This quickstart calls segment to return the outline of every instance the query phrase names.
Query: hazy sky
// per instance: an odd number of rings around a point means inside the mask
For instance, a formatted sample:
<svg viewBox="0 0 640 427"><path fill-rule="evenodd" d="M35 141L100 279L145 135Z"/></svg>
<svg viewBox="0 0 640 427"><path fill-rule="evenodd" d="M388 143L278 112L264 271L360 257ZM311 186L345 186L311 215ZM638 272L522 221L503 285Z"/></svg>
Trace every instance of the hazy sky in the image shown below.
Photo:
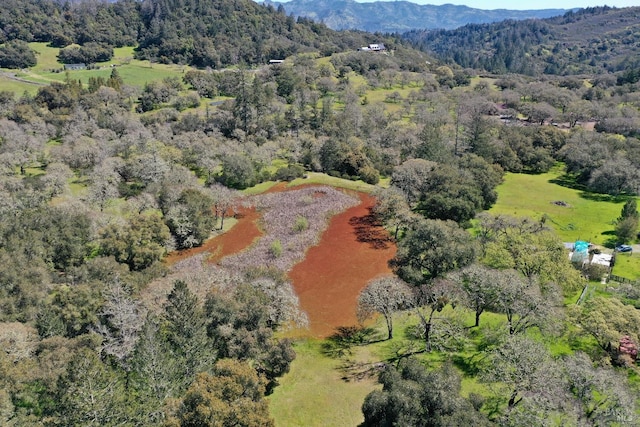
<svg viewBox="0 0 640 427"><path fill-rule="evenodd" d="M564 9L579 8L608 5L614 7L621 7L640 6L640 0L548 0L493 0L491 1L483 0L408 0L416 3L437 5L448 4L465 5L473 8L482 9L508 9L517 10L540 9ZM361 2L368 1L374 1L372 0L356 0Z"/></svg>

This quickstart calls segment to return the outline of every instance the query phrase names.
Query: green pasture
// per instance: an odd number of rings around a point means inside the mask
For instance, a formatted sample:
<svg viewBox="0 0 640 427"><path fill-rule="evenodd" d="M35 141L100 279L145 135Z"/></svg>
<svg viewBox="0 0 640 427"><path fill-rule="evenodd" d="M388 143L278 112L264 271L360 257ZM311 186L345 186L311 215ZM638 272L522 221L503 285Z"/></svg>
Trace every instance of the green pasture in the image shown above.
<svg viewBox="0 0 640 427"><path fill-rule="evenodd" d="M13 79L5 75L0 75L0 90L13 92L17 98L26 92L30 94L35 94L42 85L41 84L33 83L26 82Z"/></svg>
<svg viewBox="0 0 640 427"><path fill-rule="evenodd" d="M18 72L16 76L27 80L45 84L55 81L63 81L69 78L82 81L83 84L87 84L90 77L98 77L109 78L113 65L118 66L118 71L126 85L138 87L143 87L145 83L156 80L160 80L167 77L177 77L182 78L183 74L192 68L186 66L171 64L161 64L133 59L134 51L133 47L114 48L114 56L111 61L95 64L100 68L92 70L82 70L62 71L64 65L56 60L60 49L51 47L47 43L35 42L29 44L36 53L38 62L36 66L25 72ZM12 86L7 85L8 89L21 93L25 90L36 92L38 88L28 84L13 81Z"/></svg>
<svg viewBox="0 0 640 427"><path fill-rule="evenodd" d="M161 80L168 77L177 77L182 79L183 74L189 67L182 66L151 63L144 61L132 60L129 64L117 65L118 72L125 84L141 88L147 83L157 80ZM86 85L90 77L102 77L106 79L111 75L112 69L109 63L99 64L101 68L93 70L81 70L69 71L68 74L71 79L79 80ZM60 73L43 73L42 76L51 80L62 81L66 80L67 74L65 71Z"/></svg>
<svg viewBox="0 0 640 427"><path fill-rule="evenodd" d="M272 395L268 397L270 412L277 426L331 427L356 426L363 421L361 406L366 395L377 387L375 378L358 381L344 381L340 370L341 360L328 357L322 353L322 341L310 339L300 341L295 344L296 358L292 364L290 372L281 378Z"/></svg>
<svg viewBox="0 0 640 427"><path fill-rule="evenodd" d="M632 280L640 280L640 253L618 253L616 256L616 261L612 273L619 276Z"/></svg>
<svg viewBox="0 0 640 427"><path fill-rule="evenodd" d="M610 244L616 238L613 234L614 222L618 217L627 198L597 194L566 187L558 184L562 177L562 168L558 166L547 173L535 175L506 173L504 182L497 187L498 197L497 203L490 209L489 213L531 218L537 220L546 217L546 225L553 228L563 241L572 242L580 239L601 245Z"/></svg>
<svg viewBox="0 0 640 427"><path fill-rule="evenodd" d="M604 195L568 187L560 184L567 184L561 166L559 165L546 174L534 175L509 173L505 175L505 181L497 188L498 196L497 203L488 212L495 215L500 214L521 217L529 217L537 220L546 217L545 224L551 227L564 242L571 242L585 240L595 244L611 247L615 243L614 224L628 198ZM633 280L640 279L640 253L624 253L617 255L616 263L613 269L613 274ZM563 202L563 205L555 202Z"/></svg>

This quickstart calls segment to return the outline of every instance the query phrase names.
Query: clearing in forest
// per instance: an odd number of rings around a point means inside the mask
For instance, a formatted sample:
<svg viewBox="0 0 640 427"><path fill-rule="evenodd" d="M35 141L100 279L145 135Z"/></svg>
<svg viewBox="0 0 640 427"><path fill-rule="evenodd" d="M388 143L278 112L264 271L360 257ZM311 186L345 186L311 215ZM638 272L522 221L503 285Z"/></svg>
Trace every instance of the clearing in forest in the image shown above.
<svg viewBox="0 0 640 427"><path fill-rule="evenodd" d="M317 337L326 337L332 334L338 326L356 325L356 307L358 295L370 279L389 272L388 262L395 254L396 248L385 229L376 222L370 211L375 199L367 194L360 194L361 203L333 217L319 244L309 249L305 259L294 267L289 275L300 300L302 310L306 312L309 318L311 335Z"/></svg>
<svg viewBox="0 0 640 427"><path fill-rule="evenodd" d="M342 191L331 187L314 185L289 189L279 186L268 193L254 197L255 208L243 210L235 225L225 233L208 240L203 246L171 254L167 261L172 264L203 253L208 261L235 272L248 267L275 267L288 272L302 309L309 316L309 328L292 332L295 336L326 337L334 332L337 326L357 325L356 306L358 294L372 278L389 272L388 262L395 254L395 245L384 228L377 222L371 212L375 199L368 194Z"/></svg>

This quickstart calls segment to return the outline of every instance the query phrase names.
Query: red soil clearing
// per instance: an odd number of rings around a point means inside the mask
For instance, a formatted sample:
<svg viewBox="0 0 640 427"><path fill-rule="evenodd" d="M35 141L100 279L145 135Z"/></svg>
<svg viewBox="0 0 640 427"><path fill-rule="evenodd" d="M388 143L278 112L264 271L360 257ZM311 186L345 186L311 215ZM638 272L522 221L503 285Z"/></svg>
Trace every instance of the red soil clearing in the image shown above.
<svg viewBox="0 0 640 427"><path fill-rule="evenodd" d="M395 254L396 248L386 231L375 220L370 210L375 200L370 195L360 194L361 203L332 218L328 228L323 234L319 244L309 249L305 258L292 269L289 275L300 301L301 307L308 315L310 323L309 334L315 337L326 337L334 333L337 326L357 325L356 308L358 295L370 280L382 274L391 273L387 263Z"/></svg>
<svg viewBox="0 0 640 427"><path fill-rule="evenodd" d="M174 263L198 254L207 252L212 255L207 259L211 262L216 262L225 256L234 254L239 252L250 246L253 241L262 235L262 233L256 223L261 216L254 207L249 209L243 209L240 213L236 214L237 222L231 229L224 233L208 240L200 247L173 252L167 256L166 261L170 265Z"/></svg>
<svg viewBox="0 0 640 427"><path fill-rule="evenodd" d="M300 301L301 307L307 314L310 322L309 330L294 331L294 335L326 337L334 333L337 326L357 325L356 312L357 297L368 281L380 275L390 273L388 262L395 254L396 248L385 229L378 224L370 211L376 199L366 194L359 194L361 203L332 218L318 245L310 248L304 260L294 266L289 275ZM228 231L205 242L203 246L191 249L172 252L166 259L167 264L171 264L195 255L207 252L211 254L209 261L216 262L226 256L240 252L250 246L262 233L257 224L261 216L255 208L242 210L237 216L238 222ZM287 191L284 185L272 187L269 191Z"/></svg>

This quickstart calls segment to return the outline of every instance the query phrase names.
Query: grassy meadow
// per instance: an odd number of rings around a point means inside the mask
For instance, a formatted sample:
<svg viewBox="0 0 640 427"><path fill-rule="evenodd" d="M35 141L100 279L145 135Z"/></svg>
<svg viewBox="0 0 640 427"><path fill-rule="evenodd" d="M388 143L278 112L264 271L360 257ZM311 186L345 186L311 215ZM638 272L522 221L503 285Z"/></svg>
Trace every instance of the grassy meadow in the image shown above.
<svg viewBox="0 0 640 427"><path fill-rule="evenodd" d="M279 427L294 426L317 427L331 427L356 426L363 421L361 406L367 393L379 387L375 378L369 378L359 381L346 381L342 379L343 374L339 368L344 361L326 356L322 351L322 340L301 340L295 344L296 360L292 363L290 372L279 380L279 386L275 388L274 393L268 397L270 412Z"/></svg>
<svg viewBox="0 0 640 427"><path fill-rule="evenodd" d="M34 94L40 86L56 81L64 81L68 76L73 79L82 81L86 86L90 77L99 77L108 78L111 73L112 64L116 66L125 84L136 87L141 88L148 82L169 77L182 77L183 73L192 68L186 66L171 64L161 64L133 59L134 51L133 47L114 48L114 58L110 61L96 64L99 68L91 70L75 70L67 72L63 71L64 65L56 60L60 49L51 47L47 43L39 42L33 42L28 45L36 52L37 64L33 68L26 70L7 70L21 80L12 79L7 76L0 76L0 83L4 90L9 90L19 94L26 92Z"/></svg>
<svg viewBox="0 0 640 427"><path fill-rule="evenodd" d="M607 246L610 250L615 243L615 222L628 198L622 196L618 197L592 193L562 185L566 183L561 165L558 165L549 172L537 175L507 173L504 182L497 188L498 200L489 212L495 215L501 214L522 217L528 217L538 220L545 216L547 226L551 226L564 242L573 242L577 240L585 240L597 245ZM617 254L616 264L613 269L613 274L633 280L640 280L640 253Z"/></svg>
<svg viewBox="0 0 640 427"><path fill-rule="evenodd" d="M538 221L545 215L547 225L552 227L564 242L572 242L578 240L584 240L600 245L609 245L614 237L615 221L618 217L624 204L627 199L622 197L617 198L610 196L595 194L562 186L557 183L563 173L562 168L559 164L549 172L537 175L507 173L504 182L497 188L498 196L497 202L488 212L495 215L499 214L522 217L529 217Z"/></svg>
<svg viewBox="0 0 640 427"><path fill-rule="evenodd" d="M613 274L632 280L636 281L640 280L640 254L636 252L630 252L626 253L618 253L616 256L616 261L615 265L613 269Z"/></svg>

